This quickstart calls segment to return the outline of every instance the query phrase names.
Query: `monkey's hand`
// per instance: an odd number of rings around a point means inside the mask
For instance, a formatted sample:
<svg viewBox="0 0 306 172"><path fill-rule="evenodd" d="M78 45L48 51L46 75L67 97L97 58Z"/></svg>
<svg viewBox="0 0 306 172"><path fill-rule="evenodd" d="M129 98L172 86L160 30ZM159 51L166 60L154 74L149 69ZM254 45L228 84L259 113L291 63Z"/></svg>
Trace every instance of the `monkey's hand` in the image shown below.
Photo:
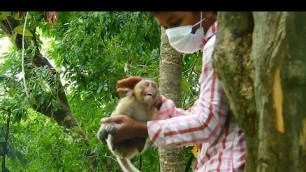
<svg viewBox="0 0 306 172"><path fill-rule="evenodd" d="M118 87L117 89L117 93L121 93L125 94L134 89L134 87L138 82L142 80L142 77L138 76L130 76L130 77L122 79L117 82Z"/></svg>
<svg viewBox="0 0 306 172"><path fill-rule="evenodd" d="M116 124L113 122L106 124L102 124L99 130L98 135L99 140L103 142L105 145L106 143L106 139L107 139L109 134L113 135L114 134L116 133L117 127L116 129Z"/></svg>

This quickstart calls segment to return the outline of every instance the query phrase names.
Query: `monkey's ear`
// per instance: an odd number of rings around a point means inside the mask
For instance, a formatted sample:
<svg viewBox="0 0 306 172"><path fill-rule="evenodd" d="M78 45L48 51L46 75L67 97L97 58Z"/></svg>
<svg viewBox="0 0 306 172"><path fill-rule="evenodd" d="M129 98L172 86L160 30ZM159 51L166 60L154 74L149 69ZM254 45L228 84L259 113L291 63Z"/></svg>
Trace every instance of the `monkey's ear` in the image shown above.
<svg viewBox="0 0 306 172"><path fill-rule="evenodd" d="M158 110L161 108L162 102L162 97L159 93L158 96L157 95L155 105Z"/></svg>
<svg viewBox="0 0 306 172"><path fill-rule="evenodd" d="M126 96L134 96L134 92L131 88L126 94Z"/></svg>

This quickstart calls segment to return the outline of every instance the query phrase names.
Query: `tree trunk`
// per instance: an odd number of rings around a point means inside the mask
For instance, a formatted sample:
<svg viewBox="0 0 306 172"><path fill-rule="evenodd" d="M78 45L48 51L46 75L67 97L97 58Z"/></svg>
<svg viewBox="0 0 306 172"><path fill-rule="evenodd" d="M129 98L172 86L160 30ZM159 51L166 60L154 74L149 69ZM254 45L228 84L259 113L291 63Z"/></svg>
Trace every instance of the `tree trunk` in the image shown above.
<svg viewBox="0 0 306 172"><path fill-rule="evenodd" d="M86 134L82 130L77 121L72 114L64 90L64 88L61 83L59 75L54 68L45 57L43 57L39 50L36 38L35 32L31 32L34 36L30 39L35 43L36 49L35 55L32 60L35 67L42 67L46 66L49 71L58 79L54 82L52 78L46 78L46 80L52 89L53 93L52 94L58 97L56 101L59 101L60 107L61 108L57 108L49 105L52 100L45 100L43 104L39 105L40 106L33 105L33 108L44 115L53 118L59 125L73 130L79 134L85 141L86 144L89 144L89 139L88 141ZM10 37L14 36L12 30L20 24L17 20L16 20L11 17L6 18L8 19L0 21L0 29L6 33ZM14 43L17 48L20 49L22 48L22 36L18 34ZM25 41L25 50L29 45L28 41Z"/></svg>
<svg viewBox="0 0 306 172"><path fill-rule="evenodd" d="M265 172L276 171L290 171L299 172L306 171L306 106L304 105L306 101L306 61L305 56L306 20L305 22L306 13L290 12L220 12L218 15L218 31L216 47L214 53L214 66L217 71L218 76L223 83L225 91L229 99L231 107L238 122L245 134L246 138L247 151L245 171L261 171Z"/></svg>
<svg viewBox="0 0 306 172"><path fill-rule="evenodd" d="M162 95L166 96L168 98L172 99L177 107L181 107L181 94L182 66L183 62L182 58L182 54L178 52L170 46L167 36L163 28L161 28L161 45L160 52L161 56L160 65L160 82L159 87ZM184 153L184 148L171 148L163 149L159 148L160 168L160 172L177 172L184 171L184 165L183 161Z"/></svg>

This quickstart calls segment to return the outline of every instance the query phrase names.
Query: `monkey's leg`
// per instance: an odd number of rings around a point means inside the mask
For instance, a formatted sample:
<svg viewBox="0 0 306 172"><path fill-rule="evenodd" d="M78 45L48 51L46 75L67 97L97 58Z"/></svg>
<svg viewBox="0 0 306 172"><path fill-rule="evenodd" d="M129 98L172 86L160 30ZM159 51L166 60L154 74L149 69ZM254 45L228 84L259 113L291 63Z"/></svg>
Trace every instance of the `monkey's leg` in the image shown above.
<svg viewBox="0 0 306 172"><path fill-rule="evenodd" d="M146 138L135 138L131 139L133 143L133 145L137 148L138 152L138 153L142 153L146 147L145 148L146 144Z"/></svg>

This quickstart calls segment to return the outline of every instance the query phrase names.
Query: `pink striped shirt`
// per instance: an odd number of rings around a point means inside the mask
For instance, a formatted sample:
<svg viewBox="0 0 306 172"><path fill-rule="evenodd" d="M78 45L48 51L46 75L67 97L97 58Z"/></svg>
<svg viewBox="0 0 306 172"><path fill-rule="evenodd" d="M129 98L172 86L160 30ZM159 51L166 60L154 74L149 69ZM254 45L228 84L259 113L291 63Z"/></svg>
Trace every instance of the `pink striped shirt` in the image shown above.
<svg viewBox="0 0 306 172"><path fill-rule="evenodd" d="M243 171L245 159L245 146L244 135L232 115L229 119L229 105L221 83L218 79L212 65L212 54L216 37L215 36L217 23L215 22L209 29L205 35L202 62L202 72L199 79L200 89L200 93L199 97L191 108L186 111L175 106L172 100L163 97L163 103L158 113L158 119L156 120L147 122L148 133L153 145L161 147L184 146L189 146L195 144L200 144L201 149L199 151L197 161L194 167L195 171L199 172L220 171L226 171L230 172Z"/></svg>

